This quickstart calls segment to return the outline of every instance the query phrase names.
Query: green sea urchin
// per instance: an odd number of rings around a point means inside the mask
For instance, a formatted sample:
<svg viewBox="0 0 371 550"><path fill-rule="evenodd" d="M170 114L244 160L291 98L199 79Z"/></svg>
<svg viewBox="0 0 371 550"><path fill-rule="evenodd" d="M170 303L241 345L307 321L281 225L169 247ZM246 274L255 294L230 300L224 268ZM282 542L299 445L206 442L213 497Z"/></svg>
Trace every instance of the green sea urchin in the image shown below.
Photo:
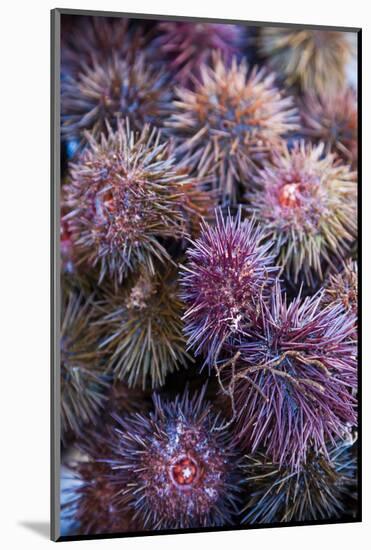
<svg viewBox="0 0 371 550"><path fill-rule="evenodd" d="M346 67L354 55L353 46L348 33L340 31L303 29L298 30L276 27L265 27L261 29L260 48L262 55L267 58L270 66L279 74L283 74L287 85L297 85L305 92L317 92L323 96L330 95L336 95L346 84Z"/></svg>
<svg viewBox="0 0 371 550"><path fill-rule="evenodd" d="M316 142L324 142L327 153L335 153L341 158L345 164L351 164L353 168L357 168L358 148L357 136L358 128L358 119L357 100L355 92L351 89L347 89L333 97L321 97L311 94L306 95L302 103L301 114L303 125L303 133Z"/></svg>
<svg viewBox="0 0 371 550"><path fill-rule="evenodd" d="M70 291L65 293L62 305L62 314L60 336L61 370L61 425L62 439L69 432L79 435L83 426L87 424L93 424L102 408L105 400L104 392L107 386L102 376L103 368L102 361L104 354L98 349L97 332L93 327L92 322L93 313L92 298L85 300L82 296Z"/></svg>
<svg viewBox="0 0 371 550"><path fill-rule="evenodd" d="M148 385L155 387L164 384L166 375L179 368L187 366L187 360L191 360L185 350L185 339L182 333L183 325L181 319L184 308L178 297L175 269L158 270L155 276L144 272L132 277L130 283L113 291L105 290L102 301L96 305L100 313L97 325L103 334L100 345L109 356L109 364L116 379L126 380L130 386L139 385L144 388Z"/></svg>
<svg viewBox="0 0 371 550"><path fill-rule="evenodd" d="M64 218L68 223L69 232L80 255L80 261L99 268L101 282L106 275L120 283L126 274L141 266L145 267L151 274L155 273L154 261L171 261L163 240L179 240L187 236L190 228L190 216L199 216L198 204L192 202L193 192L199 189L197 180L189 175L184 166L178 167L170 143L161 141L160 132L147 126L139 133L131 131L128 123L119 122L116 132L108 125L108 135L96 140L92 135L88 136L88 146L76 163L70 164L70 181L66 188L65 208L68 212Z"/></svg>
<svg viewBox="0 0 371 550"><path fill-rule="evenodd" d="M322 453L308 452L308 458L298 471L291 472L290 468L281 467L270 460L263 454L259 453L246 458L244 469L246 476L245 480L249 496L243 521L245 524L300 521L313 521L334 519L345 516L350 498L355 498L357 482L357 461L355 445L340 441L331 445L327 457Z"/></svg>

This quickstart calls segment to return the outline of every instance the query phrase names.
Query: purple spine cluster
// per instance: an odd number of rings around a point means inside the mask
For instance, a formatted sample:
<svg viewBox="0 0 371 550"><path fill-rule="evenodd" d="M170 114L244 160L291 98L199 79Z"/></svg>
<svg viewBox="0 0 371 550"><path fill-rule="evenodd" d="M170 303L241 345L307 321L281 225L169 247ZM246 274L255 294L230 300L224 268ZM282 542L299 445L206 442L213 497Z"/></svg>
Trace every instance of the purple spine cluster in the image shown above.
<svg viewBox="0 0 371 550"><path fill-rule="evenodd" d="M223 420L204 398L206 387L192 396L187 392L170 402L154 396L154 411L148 415L138 414L125 417L116 416L117 427L107 440L110 459L105 461L111 469L106 478L118 488L118 497L122 509L131 511L135 520L141 519L146 529L163 528L209 527L228 524L239 509L239 457L233 438L228 430L223 428Z"/></svg>
<svg viewBox="0 0 371 550"><path fill-rule="evenodd" d="M357 351L354 335L355 315L350 311L345 311L340 303L324 304L323 291L303 299L300 293L290 301L282 289L266 245L261 243L265 234L255 228L253 222L242 222L240 213L234 219L229 215L225 221L219 212L215 227L204 224L200 237L188 251L188 263L182 274L183 299L188 306L184 319L189 347L204 355L206 364L214 366L223 394L230 396L239 444L250 453L263 449L276 463L298 470L305 461L308 448L326 454L327 444L337 438L346 438L356 423Z"/></svg>
<svg viewBox="0 0 371 550"><path fill-rule="evenodd" d="M204 352L206 364L211 365L216 361L223 345L232 338L243 335L256 317L260 300L264 290L272 284L272 275L276 270L272 265L272 258L268 255L269 244L262 244L263 232L251 221L241 221L241 210L234 219L230 214L224 220L222 213L217 211L215 227L204 223L202 227L201 235L187 251L188 262L182 272L182 296L188 308L183 318L186 324L185 333L188 338L188 343L196 355Z"/></svg>
<svg viewBox="0 0 371 550"><path fill-rule="evenodd" d="M354 318L352 314L344 312L340 304L321 309L321 294L301 300L300 296L288 304L277 283L269 303L263 306L260 326L254 337L247 338L240 346L241 357L238 369L234 375L236 408L238 412L238 428L240 441L246 449L253 452L262 447L279 464L288 464L297 470L305 459L308 447L313 446L316 452L326 452L327 441L333 441L337 437L345 439L356 422L356 408L357 368L355 343L350 338L354 329Z"/></svg>

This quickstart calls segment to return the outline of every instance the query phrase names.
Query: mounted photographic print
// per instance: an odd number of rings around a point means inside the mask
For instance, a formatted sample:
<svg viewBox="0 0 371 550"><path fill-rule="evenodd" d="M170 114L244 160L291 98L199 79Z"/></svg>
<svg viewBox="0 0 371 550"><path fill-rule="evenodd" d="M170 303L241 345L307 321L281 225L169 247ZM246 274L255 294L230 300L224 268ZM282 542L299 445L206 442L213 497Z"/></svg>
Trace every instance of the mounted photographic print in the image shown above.
<svg viewBox="0 0 371 550"><path fill-rule="evenodd" d="M360 189L360 29L63 10L52 11L52 538L63 540L360 521L360 388L358 301L358 240Z"/></svg>

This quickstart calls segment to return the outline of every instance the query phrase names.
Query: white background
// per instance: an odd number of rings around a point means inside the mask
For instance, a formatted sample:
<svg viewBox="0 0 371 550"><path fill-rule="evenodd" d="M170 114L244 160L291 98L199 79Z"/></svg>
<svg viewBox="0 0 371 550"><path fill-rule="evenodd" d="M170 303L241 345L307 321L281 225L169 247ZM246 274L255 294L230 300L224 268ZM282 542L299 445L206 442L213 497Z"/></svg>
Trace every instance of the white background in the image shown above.
<svg viewBox="0 0 371 550"><path fill-rule="evenodd" d="M371 324L370 281L371 197L369 120L371 100L370 77L370 61L371 43L369 28L371 20L364 0L338 1L328 0L262 0L258 2L231 0L219 2L208 0L187 0L183 3L163 0L147 1L80 0L56 5L51 1L7 0L1 6L0 123L1 154L0 173L0 263L0 312L1 316L0 379L1 428L0 433L0 545L7 550L15 548L39 549L52 544L48 539L49 495L49 191L50 184L49 138L49 9L60 7L243 19L363 27L364 77L363 104L364 148L363 203L364 207L363 300L364 355L363 359L364 429L364 524L292 528L135 539L75 542L67 544L84 548L123 547L132 550L172 548L175 544L179 550L209 546L217 548L304 549L357 550L369 547L371 538L370 517L370 412L371 364L368 343Z"/></svg>

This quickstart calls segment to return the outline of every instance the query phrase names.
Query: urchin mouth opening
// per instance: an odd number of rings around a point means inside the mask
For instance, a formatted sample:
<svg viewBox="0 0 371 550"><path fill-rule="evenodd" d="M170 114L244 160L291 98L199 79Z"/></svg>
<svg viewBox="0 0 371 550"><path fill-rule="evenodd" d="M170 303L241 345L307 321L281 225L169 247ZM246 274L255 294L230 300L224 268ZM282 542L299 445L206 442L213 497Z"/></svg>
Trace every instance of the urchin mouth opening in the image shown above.
<svg viewBox="0 0 371 550"><path fill-rule="evenodd" d="M301 199L300 192L300 183L296 182L291 183L287 183L282 186L279 192L279 202L281 206L290 207L296 207L300 206L301 202L300 197Z"/></svg>
<svg viewBox="0 0 371 550"><path fill-rule="evenodd" d="M200 478L201 473L201 469L194 458L189 454L185 454L173 458L169 466L169 471L170 479L177 488L183 490L191 490Z"/></svg>

